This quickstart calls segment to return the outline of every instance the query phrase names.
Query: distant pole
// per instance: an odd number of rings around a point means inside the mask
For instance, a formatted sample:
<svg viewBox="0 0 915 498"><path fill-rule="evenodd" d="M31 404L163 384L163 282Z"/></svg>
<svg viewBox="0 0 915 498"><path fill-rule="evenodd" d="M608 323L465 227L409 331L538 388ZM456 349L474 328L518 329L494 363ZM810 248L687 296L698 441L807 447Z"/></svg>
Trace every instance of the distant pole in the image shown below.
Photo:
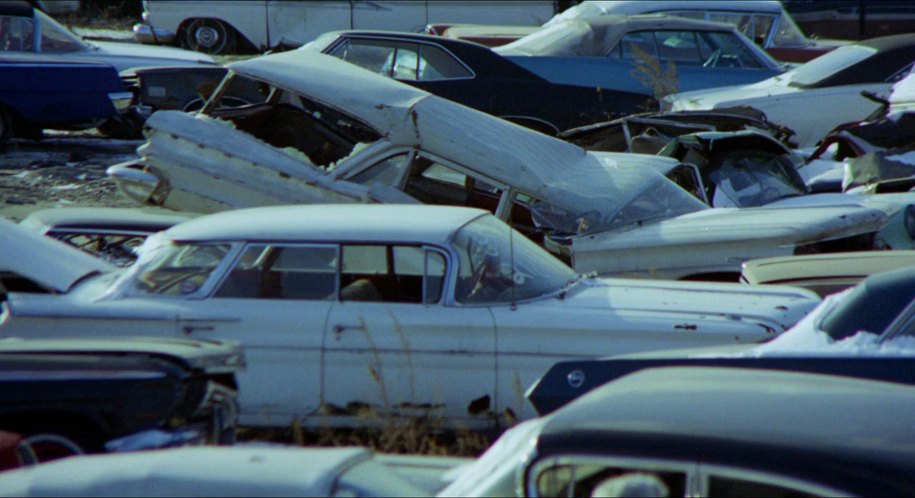
<svg viewBox="0 0 915 498"><path fill-rule="evenodd" d="M859 35L858 39L866 39L866 2L863 0L859 0Z"/></svg>

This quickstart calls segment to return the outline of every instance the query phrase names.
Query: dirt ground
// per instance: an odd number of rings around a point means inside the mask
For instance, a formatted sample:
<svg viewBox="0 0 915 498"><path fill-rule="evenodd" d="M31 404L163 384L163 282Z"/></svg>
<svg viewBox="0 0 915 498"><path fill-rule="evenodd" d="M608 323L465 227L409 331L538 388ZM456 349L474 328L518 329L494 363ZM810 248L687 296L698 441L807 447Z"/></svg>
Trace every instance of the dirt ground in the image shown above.
<svg viewBox="0 0 915 498"><path fill-rule="evenodd" d="M0 216L17 221L32 211L40 208L70 206L103 206L126 207L137 205L119 194L113 181L106 176L105 171L108 166L137 158L135 149L144 142L137 140L118 140L106 138L93 131L76 133L64 133L46 132L46 137L40 140L14 139L10 146L0 154Z"/></svg>

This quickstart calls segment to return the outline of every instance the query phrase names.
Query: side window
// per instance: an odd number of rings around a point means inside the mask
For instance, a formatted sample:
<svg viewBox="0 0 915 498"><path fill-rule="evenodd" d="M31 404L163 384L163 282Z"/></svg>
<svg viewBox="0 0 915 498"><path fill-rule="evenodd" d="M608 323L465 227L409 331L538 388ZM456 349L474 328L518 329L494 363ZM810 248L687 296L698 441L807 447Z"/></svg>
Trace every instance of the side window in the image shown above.
<svg viewBox="0 0 915 498"><path fill-rule="evenodd" d="M401 154L388 158L365 169L349 178L350 181L369 186L379 183L390 185L395 187L399 187L404 173L409 165L411 156L408 154Z"/></svg>
<svg viewBox="0 0 915 498"><path fill-rule="evenodd" d="M384 69L385 64L395 51L397 47L393 44L388 42L378 42L362 40L347 40L336 47L329 54L361 67L377 73L384 73Z"/></svg>
<svg viewBox="0 0 915 498"><path fill-rule="evenodd" d="M33 20L15 16L0 16L0 50L7 51L33 51L34 34L35 30Z"/></svg>
<svg viewBox="0 0 915 498"><path fill-rule="evenodd" d="M422 246L402 245L343 245L342 250L341 287L340 297L342 301L360 301L414 303L431 303L440 301L445 267L444 258L440 253L424 250Z"/></svg>
<svg viewBox="0 0 915 498"><path fill-rule="evenodd" d="M502 191L480 179L469 176L446 165L423 158L417 158L411 165L404 189L406 193L427 204L467 206L482 208L494 213L497 208Z"/></svg>
<svg viewBox="0 0 915 498"><path fill-rule="evenodd" d="M657 44L661 62L672 62L678 65L684 64L691 65L701 65L705 59L702 55L695 32L691 31L658 31L654 33Z"/></svg>
<svg viewBox="0 0 915 498"><path fill-rule="evenodd" d="M741 39L728 32L714 32L700 32L698 36L714 50L713 54L703 63L708 67L731 67L758 68L762 67L762 63L758 61Z"/></svg>
<svg viewBox="0 0 915 498"><path fill-rule="evenodd" d="M79 50L83 47L77 42L73 40L71 34L63 30L60 26L46 22L42 22L41 29L40 49L42 52L55 53L67 52Z"/></svg>
<svg viewBox="0 0 915 498"><path fill-rule="evenodd" d="M469 78L474 76L465 66L447 52L438 47L430 45L420 45L421 64L420 64L418 80L423 81L430 81L446 79Z"/></svg>
<svg viewBox="0 0 915 498"><path fill-rule="evenodd" d="M653 58L657 59L658 55L653 33L646 31L640 32L634 32L625 34L617 46L608 55L611 57L629 60L637 60L637 52L642 51Z"/></svg>
<svg viewBox="0 0 915 498"><path fill-rule="evenodd" d="M582 461L571 464L559 464L548 467L536 474L534 484L538 496L547 497L586 496L614 496L612 495L602 495L601 492L611 479L636 475L644 476L658 483L660 491L667 491L663 496L685 496L687 477L686 471L667 471L635 466L628 466L608 465L598 462L591 463Z"/></svg>
<svg viewBox="0 0 915 498"><path fill-rule="evenodd" d="M231 271L217 289L215 297L234 298L321 300L329 300L335 297L337 274L337 249L332 246L293 246L252 244L245 249Z"/></svg>
<svg viewBox="0 0 915 498"><path fill-rule="evenodd" d="M708 491L706 495L724 498L735 497L763 496L774 498L811 498L819 495L787 486L720 476L712 475L708 477Z"/></svg>

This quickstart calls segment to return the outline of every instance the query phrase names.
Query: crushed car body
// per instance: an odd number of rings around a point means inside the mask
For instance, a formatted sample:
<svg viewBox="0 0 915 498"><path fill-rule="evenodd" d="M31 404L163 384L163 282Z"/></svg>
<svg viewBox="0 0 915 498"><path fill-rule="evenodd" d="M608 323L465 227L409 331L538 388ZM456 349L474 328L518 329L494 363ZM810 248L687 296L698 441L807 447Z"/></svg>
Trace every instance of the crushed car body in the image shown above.
<svg viewBox="0 0 915 498"><path fill-rule="evenodd" d="M284 426L297 419L306 426L367 424L387 417L440 416L446 423L478 428L493 427L505 412L524 419L531 411L516 394L557 360L670 347L762 341L790 327L820 302L814 293L799 288L715 283L612 279L581 276L484 210L450 206L342 204L268 207L227 211L190 220L148 239L137 264L97 275L84 258L95 259L48 236L31 240L19 226L7 224L0 232L3 247L59 245L59 258L90 272L75 284L62 278L57 292L10 292L4 306L8 313L0 335L28 337L95 336L114 330L126 335L178 336L242 342L248 367L239 375L241 420L246 425ZM33 258L18 269L25 274L40 263Z"/></svg>
<svg viewBox="0 0 915 498"><path fill-rule="evenodd" d="M372 202L446 204L485 208L566 259L581 273L634 274L659 278L702 278L723 272L736 283L740 263L746 259L789 254L801 247L829 250L823 241L860 237L852 249L873 249L872 235L885 223L886 214L875 209L855 207L807 208L790 212L767 210L708 210L708 206L660 173L678 166L676 160L648 155L592 152L455 103L328 56L298 50L234 63L220 89L230 90L235 78L248 77L265 84L265 102L249 106L219 108L219 90L198 115L166 111L155 113L147 123L147 142L138 149L141 161L109 167L122 192L135 200L180 210L208 212L245 207L297 203ZM673 253L680 261L669 268ZM349 81L344 89L335 82Z"/></svg>

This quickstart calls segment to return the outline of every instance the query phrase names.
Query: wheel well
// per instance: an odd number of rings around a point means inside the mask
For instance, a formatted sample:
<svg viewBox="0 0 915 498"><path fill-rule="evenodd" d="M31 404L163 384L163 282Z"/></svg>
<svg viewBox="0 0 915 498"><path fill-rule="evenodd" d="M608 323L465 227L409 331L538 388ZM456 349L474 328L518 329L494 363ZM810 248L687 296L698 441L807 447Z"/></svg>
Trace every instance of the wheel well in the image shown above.
<svg viewBox="0 0 915 498"><path fill-rule="evenodd" d="M240 53L254 53L258 52L257 47L246 37L231 23L223 19L216 17L203 17L199 18L191 18L183 20L177 30L178 35L177 43L184 46L188 27L194 22L200 20L210 20L217 21L224 25L231 33L234 40L235 46L233 52Z"/></svg>

